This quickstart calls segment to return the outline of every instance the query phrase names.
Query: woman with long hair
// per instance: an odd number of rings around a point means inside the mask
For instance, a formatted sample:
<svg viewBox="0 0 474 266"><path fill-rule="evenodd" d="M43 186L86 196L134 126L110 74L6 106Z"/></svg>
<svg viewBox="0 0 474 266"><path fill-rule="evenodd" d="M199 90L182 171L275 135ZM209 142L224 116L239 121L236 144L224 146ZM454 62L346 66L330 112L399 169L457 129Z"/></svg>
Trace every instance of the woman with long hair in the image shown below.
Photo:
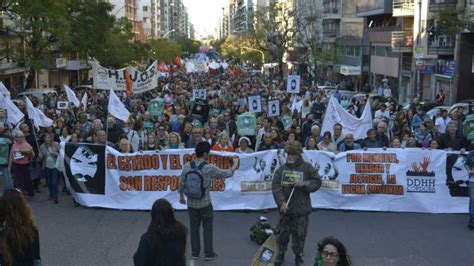
<svg viewBox="0 0 474 266"><path fill-rule="evenodd" d="M343 244L337 239L333 237L324 237L318 244L318 249L314 266L347 266L351 265L351 261Z"/></svg>
<svg viewBox="0 0 474 266"><path fill-rule="evenodd" d="M32 217L31 211L21 191L17 189L9 189L4 194L0 202L0 207L1 215L4 220L4 225L3 236L9 248L13 261L13 265L34 265L34 263L41 261L40 252L40 244L38 230L36 225Z"/></svg>
<svg viewBox="0 0 474 266"><path fill-rule="evenodd" d="M174 213L171 205L167 200L162 198L157 200L153 205L151 212L151 221L147 231L141 237L138 248L134 256L134 264L137 266L186 266L185 252L187 235L187 229L181 222L175 219Z"/></svg>
<svg viewBox="0 0 474 266"><path fill-rule="evenodd" d="M211 150L220 151L234 152L234 149L232 145L226 132L225 131L220 133L219 133L217 142L213 145Z"/></svg>

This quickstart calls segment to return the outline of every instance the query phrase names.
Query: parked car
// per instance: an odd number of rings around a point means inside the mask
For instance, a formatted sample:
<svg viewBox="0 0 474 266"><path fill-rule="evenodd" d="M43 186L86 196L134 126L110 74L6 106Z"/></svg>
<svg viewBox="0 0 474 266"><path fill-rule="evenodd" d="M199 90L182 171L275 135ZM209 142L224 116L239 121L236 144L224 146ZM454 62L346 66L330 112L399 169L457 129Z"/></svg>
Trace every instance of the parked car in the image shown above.
<svg viewBox="0 0 474 266"><path fill-rule="evenodd" d="M370 94L364 93L359 93L353 96L357 101L359 101L363 98L367 98L367 94L368 96L368 100L370 101L372 110L375 110L381 102L382 103L387 103L388 99L383 96L381 96L377 94L369 93Z"/></svg>
<svg viewBox="0 0 474 266"><path fill-rule="evenodd" d="M33 89L29 89L20 93L15 97L17 98L15 99L22 100L27 96L31 98L32 96L36 98L41 103L45 102L44 101L45 95L49 95L47 96L53 95L57 96L57 93L55 89L49 88L31 88Z"/></svg>
<svg viewBox="0 0 474 266"><path fill-rule="evenodd" d="M439 109L440 110L448 110L449 108L449 106L438 106L434 107L427 112L427 114L430 118L432 121L437 114Z"/></svg>
<svg viewBox="0 0 474 266"><path fill-rule="evenodd" d="M408 110L412 108L414 108L418 105L422 106L427 111L439 106L442 106L443 104L439 102L435 101L423 101L421 102L417 103L419 104L410 103L403 106L403 109Z"/></svg>
<svg viewBox="0 0 474 266"><path fill-rule="evenodd" d="M469 103L461 102L460 103L456 103L449 107L448 112L449 115L453 114L451 113L457 112L460 107L464 108L463 112L465 116L466 115L467 115L469 111Z"/></svg>

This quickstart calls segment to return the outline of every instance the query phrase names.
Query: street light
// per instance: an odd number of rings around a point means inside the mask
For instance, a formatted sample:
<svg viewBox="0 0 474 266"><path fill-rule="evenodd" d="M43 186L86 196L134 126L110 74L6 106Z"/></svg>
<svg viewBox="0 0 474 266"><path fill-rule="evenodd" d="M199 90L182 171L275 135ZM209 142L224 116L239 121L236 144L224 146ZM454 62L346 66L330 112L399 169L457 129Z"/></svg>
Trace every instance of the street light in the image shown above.
<svg viewBox="0 0 474 266"><path fill-rule="evenodd" d="M171 33L177 31L174 29L171 30L165 33L162 37L164 39L165 38Z"/></svg>
<svg viewBox="0 0 474 266"><path fill-rule="evenodd" d="M262 59L262 66L265 62L265 57L264 53L260 50L253 48L244 46L240 47L246 49L253 51L255 51L261 53Z"/></svg>

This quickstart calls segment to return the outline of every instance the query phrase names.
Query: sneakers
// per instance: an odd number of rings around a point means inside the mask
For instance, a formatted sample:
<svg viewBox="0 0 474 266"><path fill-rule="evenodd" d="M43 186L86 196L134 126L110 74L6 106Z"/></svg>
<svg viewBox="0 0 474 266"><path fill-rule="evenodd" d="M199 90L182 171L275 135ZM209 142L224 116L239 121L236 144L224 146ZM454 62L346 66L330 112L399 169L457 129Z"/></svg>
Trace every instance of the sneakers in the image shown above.
<svg viewBox="0 0 474 266"><path fill-rule="evenodd" d="M210 255L206 255L205 258L206 261L211 261L217 258L217 254L214 253Z"/></svg>
<svg viewBox="0 0 474 266"><path fill-rule="evenodd" d="M302 256L296 256L295 259L295 265L298 266L304 266L304 261Z"/></svg>
<svg viewBox="0 0 474 266"><path fill-rule="evenodd" d="M199 256L195 256L193 255L191 256L192 260L198 260L199 258Z"/></svg>

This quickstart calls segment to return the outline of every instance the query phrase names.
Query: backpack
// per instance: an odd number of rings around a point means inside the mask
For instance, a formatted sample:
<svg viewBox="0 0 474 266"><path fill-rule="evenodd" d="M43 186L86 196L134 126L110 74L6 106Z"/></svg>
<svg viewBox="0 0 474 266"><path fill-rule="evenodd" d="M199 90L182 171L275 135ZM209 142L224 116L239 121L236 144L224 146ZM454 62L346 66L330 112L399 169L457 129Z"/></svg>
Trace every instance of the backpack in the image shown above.
<svg viewBox="0 0 474 266"><path fill-rule="evenodd" d="M194 161L190 161L191 169L185 175L185 193L188 198L196 199L200 199L204 197L205 193L205 191L207 187L204 187L204 180L202 170L203 168L206 164L206 162L202 162L199 166L196 166L196 162Z"/></svg>

